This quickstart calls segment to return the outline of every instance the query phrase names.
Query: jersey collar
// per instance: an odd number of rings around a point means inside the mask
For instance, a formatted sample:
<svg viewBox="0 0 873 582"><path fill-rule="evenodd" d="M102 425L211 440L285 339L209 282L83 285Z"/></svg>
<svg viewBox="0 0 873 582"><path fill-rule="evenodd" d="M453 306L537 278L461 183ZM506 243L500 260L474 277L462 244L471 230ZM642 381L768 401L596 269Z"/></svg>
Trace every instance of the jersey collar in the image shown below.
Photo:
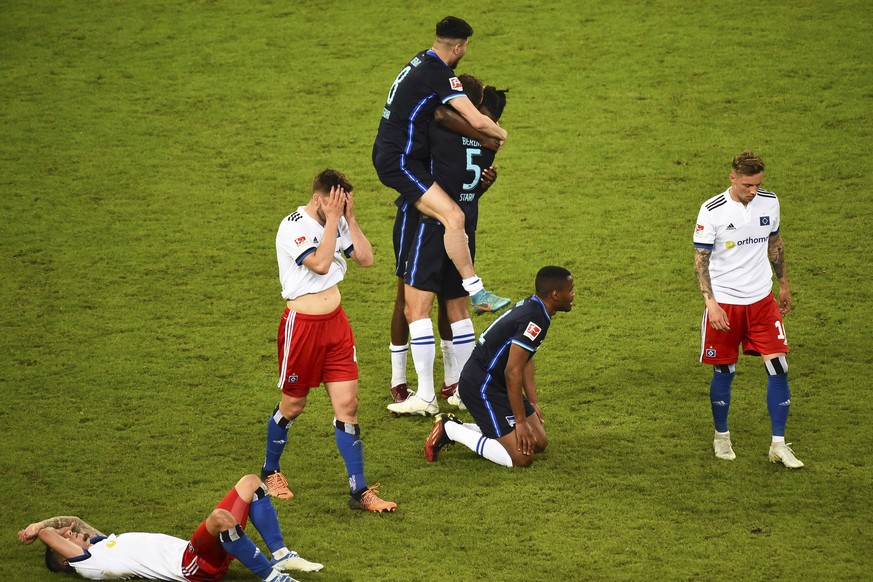
<svg viewBox="0 0 873 582"><path fill-rule="evenodd" d="M551 321L551 318L543 302L534 294L531 297L532 301L533 301L539 304L542 309L544 314L548 320L549 321Z"/></svg>

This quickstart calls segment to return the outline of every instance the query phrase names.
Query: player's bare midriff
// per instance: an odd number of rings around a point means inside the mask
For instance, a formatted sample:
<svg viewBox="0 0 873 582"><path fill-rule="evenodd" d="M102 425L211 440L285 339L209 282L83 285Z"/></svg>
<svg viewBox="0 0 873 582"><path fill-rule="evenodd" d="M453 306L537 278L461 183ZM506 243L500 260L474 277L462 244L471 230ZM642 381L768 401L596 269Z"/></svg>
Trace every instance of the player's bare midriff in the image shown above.
<svg viewBox="0 0 873 582"><path fill-rule="evenodd" d="M341 295L337 285L335 285L321 292L305 294L295 299L287 301L287 306L290 310L305 314L314 315L322 315L331 313L339 307L341 302Z"/></svg>

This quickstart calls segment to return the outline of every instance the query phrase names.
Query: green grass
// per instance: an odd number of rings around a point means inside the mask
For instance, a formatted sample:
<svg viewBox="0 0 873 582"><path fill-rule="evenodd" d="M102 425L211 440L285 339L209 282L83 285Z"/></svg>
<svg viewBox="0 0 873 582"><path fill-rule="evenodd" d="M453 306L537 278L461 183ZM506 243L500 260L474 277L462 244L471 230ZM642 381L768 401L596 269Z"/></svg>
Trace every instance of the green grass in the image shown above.
<svg viewBox="0 0 873 582"><path fill-rule="evenodd" d="M872 221L873 27L867 2L686 3L682 2L484 2L409 9L406 3L299 2L6 2L0 13L0 127L0 269L0 391L0 469L5 476L0 517L0 580L51 580L36 549L13 542L17 529L49 515L75 513L105 531L153 530L186 537L237 478L261 465L266 417L275 405L275 333L282 307L272 245L280 217L305 200L311 175L329 165L346 171L355 185L360 221L373 243L378 263L368 271L352 266L341 290L357 339L368 478L401 507L395 515L362 515L345 509L345 477L330 427L332 414L324 391L313 392L310 405L293 427L283 465L299 498L277 506L288 544L327 567L300 580L574 579L865 579L871 569L871 410L867 378L873 344L869 320L873 286L867 255ZM460 68L511 92L503 122L511 137L498 157L500 179L482 203L477 269L492 289L518 299L531 291L533 273L544 264L563 264L575 272L578 296L573 313L558 315L536 365L551 447L530 470L504 470L456 446L431 466L420 452L430 423L387 414L389 320L394 288L390 237L394 196L379 184L370 162L370 149L387 89L405 60L430 43L433 24L448 13L463 16L477 29ZM729 160L745 147L757 150L769 165L764 186L780 194L788 264L796 310L787 316L793 405L787 433L806 468L795 473L767 462L768 424L761 362L745 357L738 365L731 419L738 460L719 464L711 456L707 369L696 363L701 305L691 266L691 228L701 201L726 188ZM251 579L237 563L228 579ZM492 320L475 318L478 333Z"/></svg>

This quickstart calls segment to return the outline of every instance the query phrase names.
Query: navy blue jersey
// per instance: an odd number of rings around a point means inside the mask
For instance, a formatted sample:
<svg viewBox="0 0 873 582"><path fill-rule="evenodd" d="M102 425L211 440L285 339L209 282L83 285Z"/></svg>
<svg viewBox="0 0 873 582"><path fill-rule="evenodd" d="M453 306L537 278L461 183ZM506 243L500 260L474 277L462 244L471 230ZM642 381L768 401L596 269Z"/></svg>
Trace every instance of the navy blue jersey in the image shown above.
<svg viewBox="0 0 873 582"><path fill-rule="evenodd" d="M475 232L478 220L478 202L482 170L492 166L496 153L485 148L477 141L453 132L434 121L430 124L428 138L431 154L431 162L432 174L436 180L465 213L465 229L468 233Z"/></svg>
<svg viewBox="0 0 873 582"><path fill-rule="evenodd" d="M482 333L474 350L462 372L461 377L482 378L488 384L506 391L505 371L511 345L515 344L528 351L530 359L545 339L551 320L544 304L540 299L533 295L520 301L497 319Z"/></svg>
<svg viewBox="0 0 873 582"><path fill-rule="evenodd" d="M451 67L447 66L431 49L417 54L397 76L389 91L374 146L386 152L429 161L427 137L427 125L433 118L433 113L437 106L448 103L455 98L464 96L462 86Z"/></svg>

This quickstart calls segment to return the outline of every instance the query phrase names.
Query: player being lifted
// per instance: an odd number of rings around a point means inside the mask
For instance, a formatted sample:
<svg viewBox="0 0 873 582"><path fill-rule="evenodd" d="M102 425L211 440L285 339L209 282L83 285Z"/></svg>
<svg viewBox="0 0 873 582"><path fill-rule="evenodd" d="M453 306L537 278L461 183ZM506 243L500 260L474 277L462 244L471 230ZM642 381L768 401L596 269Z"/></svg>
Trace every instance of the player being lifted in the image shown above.
<svg viewBox="0 0 873 582"><path fill-rule="evenodd" d="M439 415L425 444L425 455L428 461L435 461L443 447L458 441L487 460L505 466L529 466L534 460L534 453L541 452L546 448L548 441L544 428L544 416L538 404L538 393L534 375L533 356L546 337L553 316L559 311L570 312L575 297L574 284L571 273L562 267L548 266L539 270L535 282L535 294L519 302L496 320L481 336L461 374L459 390L462 399L475 420L475 424L463 423L453 415Z"/></svg>
<svg viewBox="0 0 873 582"><path fill-rule="evenodd" d="M453 365L448 366L442 394L453 404L463 406L455 393L459 374L473 350L475 335L468 304L459 273L449 259L442 243L443 227L437 220L423 215L415 232L406 265L405 280L405 304L411 339L411 349L418 378L418 391L405 400L388 405L388 410L400 414L432 415L439 412L434 388L433 367L435 356L435 337L430 315L435 295L445 308L453 339ZM496 168L492 165L497 145L492 145L494 151L484 148L482 143L452 130L462 131L467 135L474 135L487 144L488 137L480 135L449 107L440 107L437 111L437 123L431 123L428 139L433 160L433 174L465 214L465 229L471 256L475 257L475 236L478 220L478 200L496 178ZM481 82L471 75L461 75L460 79L468 96L486 116L497 123L505 106L505 92L489 87L483 90ZM454 369L456 375L449 375Z"/></svg>
<svg viewBox="0 0 873 582"><path fill-rule="evenodd" d="M449 103L476 129L503 142L507 132L478 111L474 105L463 93L461 83L452 70L466 53L469 37L474 33L469 24L459 18L448 16L436 25L436 37L431 49L418 53L398 74L388 93L372 152L373 165L382 183L398 192L395 202L398 208L394 231L395 274L398 278L394 309L392 317L391 349L394 373L392 389L402 385L397 369L401 363L405 371L408 335L404 313L403 279L411 234L419 220L420 212L439 221L445 226L444 243L447 253L462 277L463 285L476 311L498 311L510 302L486 290L475 272L464 232L464 214L430 172L430 154L427 142L427 128L438 105ZM405 386L392 391L396 401L406 396Z"/></svg>

